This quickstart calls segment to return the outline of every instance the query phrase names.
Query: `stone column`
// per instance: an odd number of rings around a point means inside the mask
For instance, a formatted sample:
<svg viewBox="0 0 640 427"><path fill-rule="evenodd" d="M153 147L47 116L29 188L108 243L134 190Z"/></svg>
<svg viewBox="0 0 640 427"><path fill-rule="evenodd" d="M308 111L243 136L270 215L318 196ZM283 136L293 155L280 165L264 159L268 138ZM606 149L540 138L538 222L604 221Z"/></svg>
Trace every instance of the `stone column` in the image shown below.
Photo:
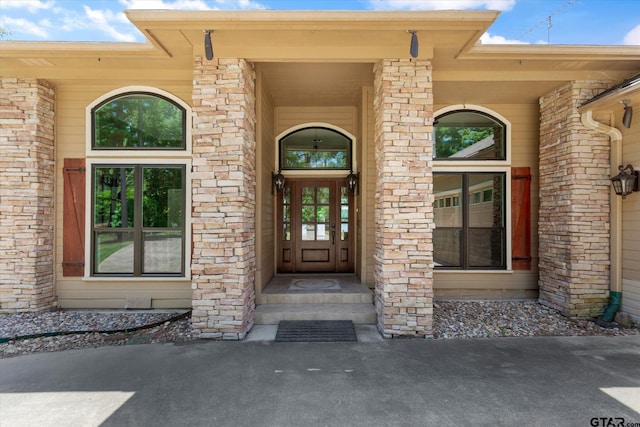
<svg viewBox="0 0 640 427"><path fill-rule="evenodd" d="M255 270L256 148L255 137L255 73L251 64L242 59L215 59L211 61L196 57L194 67L193 106L193 164L192 183L193 205L193 243L192 270L193 306L192 321L195 334L200 338L242 339L252 327L255 304L254 282Z"/></svg>
<svg viewBox="0 0 640 427"><path fill-rule="evenodd" d="M376 307L378 318L378 328L385 337L409 336L414 337L432 337L433 299L433 245L432 238L434 226L433 212L432 143L433 119L432 70L430 61L422 60L392 59L382 61L374 66L375 79L374 88L376 179L375 213L376 225L375 276Z"/></svg>
<svg viewBox="0 0 640 427"><path fill-rule="evenodd" d="M55 162L54 151L55 91L53 86L46 81L33 79L2 78L0 82L0 310L12 312L44 310L53 307L55 302L54 287L54 192Z"/></svg>
<svg viewBox="0 0 640 427"><path fill-rule="evenodd" d="M540 148L539 275L540 302L557 310L570 317L591 317L599 315L607 301L609 288L610 180L611 173L609 164L610 144L608 136L583 127L577 107L608 88L610 82L588 81L574 81L540 99Z"/></svg>

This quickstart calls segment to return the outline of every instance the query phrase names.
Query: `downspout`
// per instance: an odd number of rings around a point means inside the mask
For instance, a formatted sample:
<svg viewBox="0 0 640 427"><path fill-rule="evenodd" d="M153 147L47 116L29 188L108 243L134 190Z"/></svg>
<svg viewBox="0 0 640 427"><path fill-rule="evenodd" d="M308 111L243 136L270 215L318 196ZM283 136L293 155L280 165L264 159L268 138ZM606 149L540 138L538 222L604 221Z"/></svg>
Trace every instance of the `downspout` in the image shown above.
<svg viewBox="0 0 640 427"><path fill-rule="evenodd" d="M622 203L621 198L616 196L611 189L610 202L611 207L610 216L610 257L611 261L610 270L610 295L609 302L600 319L605 322L612 322L621 305L622 293L622 258L621 249L622 229L621 225L622 221ZM581 120L583 125L588 128L610 136L611 146L610 163L612 171L616 170L617 166L622 163L622 133L617 128L606 125L593 119L592 110L587 110L581 114Z"/></svg>

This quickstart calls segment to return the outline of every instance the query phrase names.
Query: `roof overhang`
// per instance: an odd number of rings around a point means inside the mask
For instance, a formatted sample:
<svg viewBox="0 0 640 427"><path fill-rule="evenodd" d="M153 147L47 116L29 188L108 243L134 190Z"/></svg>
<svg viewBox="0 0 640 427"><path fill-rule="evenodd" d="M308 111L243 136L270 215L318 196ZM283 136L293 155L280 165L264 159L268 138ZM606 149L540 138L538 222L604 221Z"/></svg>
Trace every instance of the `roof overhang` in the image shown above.
<svg viewBox="0 0 640 427"><path fill-rule="evenodd" d="M472 46L497 18L499 12L489 11L460 12L456 11L399 12L289 11L173 11L175 12L132 10L126 12L127 16L152 43L171 54L171 40L181 36L193 48L195 53L201 55L204 48L204 30L213 30L212 38L215 54L220 57L241 57L253 61L313 61L324 60L362 62L373 61L383 58L408 57L410 38L408 31L416 31L420 44L420 58L432 58L434 46L455 46L460 52Z"/></svg>
<svg viewBox="0 0 640 427"><path fill-rule="evenodd" d="M346 11L207 11L134 10L125 12L129 19L148 39L147 43L0 42L0 77L44 78L53 81L97 80L114 79L136 81L154 76L156 81L189 82L193 77L193 58L204 55L204 31L212 30L213 49L217 58L238 57L264 64L263 72L270 77L271 87L304 88L310 84L308 79L293 87L290 77L293 72L305 73L309 70L343 79L354 87L363 82L372 82L372 72L362 78L354 78L354 74L373 69L368 65L385 58L409 58L410 35L407 31L416 31L419 39L419 58L432 60L435 99L440 103L464 103L472 93L476 102L497 103L533 103L541 96L571 80L598 80L619 81L637 73L640 68L640 46L481 45L478 40L500 14L494 11L424 11L418 12ZM328 72L331 67L338 68L337 73ZM327 83L317 91L326 92ZM333 85L343 90L345 86Z"/></svg>
<svg viewBox="0 0 640 427"><path fill-rule="evenodd" d="M588 111L608 112L613 111L622 111L624 107L621 104L623 100L628 100L630 105L640 105L640 74L627 80L596 96L579 107L578 111L582 113Z"/></svg>

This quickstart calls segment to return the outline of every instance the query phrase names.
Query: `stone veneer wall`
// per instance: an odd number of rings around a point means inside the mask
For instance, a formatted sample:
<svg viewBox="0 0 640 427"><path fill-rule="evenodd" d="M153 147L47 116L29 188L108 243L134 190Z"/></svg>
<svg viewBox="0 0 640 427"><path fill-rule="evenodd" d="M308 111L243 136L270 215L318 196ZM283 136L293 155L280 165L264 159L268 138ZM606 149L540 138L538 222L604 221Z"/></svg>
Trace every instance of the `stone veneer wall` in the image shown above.
<svg viewBox="0 0 640 427"><path fill-rule="evenodd" d="M376 308L378 316L378 328L385 337L409 336L432 337L433 299L433 245L432 238L434 226L433 209L432 144L433 119L432 68L429 60L387 59L374 66L375 79L374 88L376 179L375 214L376 226L375 277Z"/></svg>
<svg viewBox="0 0 640 427"><path fill-rule="evenodd" d="M51 308L55 304L54 285L54 184L55 176L54 133L55 91L53 86L44 80L4 78L0 80L0 303L0 311L36 311Z"/></svg>
<svg viewBox="0 0 640 427"><path fill-rule="evenodd" d="M192 183L193 205L192 220L193 236L192 277L193 299L192 324L197 338L242 339L252 327L255 304L254 282L255 270L255 212L256 208L255 77L253 66L242 59L215 59L209 62L197 56L194 65L193 102L193 164Z"/></svg>
<svg viewBox="0 0 640 427"><path fill-rule="evenodd" d="M540 302L554 308L571 317L592 317L600 314L608 298L609 282L609 243L610 225L609 220L610 166L609 162L610 144L608 136L583 127L578 109L580 105L608 88L609 82L591 81L574 81L540 99L540 182L539 251L540 255L539 274Z"/></svg>

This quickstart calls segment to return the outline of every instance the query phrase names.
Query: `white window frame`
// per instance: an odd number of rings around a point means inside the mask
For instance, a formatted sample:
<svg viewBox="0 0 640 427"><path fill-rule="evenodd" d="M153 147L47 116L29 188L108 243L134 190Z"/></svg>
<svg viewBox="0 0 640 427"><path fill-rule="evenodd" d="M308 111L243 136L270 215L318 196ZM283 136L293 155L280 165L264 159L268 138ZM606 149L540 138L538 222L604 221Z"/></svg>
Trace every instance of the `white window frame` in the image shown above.
<svg viewBox="0 0 640 427"><path fill-rule="evenodd" d="M497 172L505 174L505 196L504 200L505 206L505 243L506 269L437 269L436 273L455 274L463 273L470 274L512 272L512 258L511 203L511 155L512 151L511 122L503 116L495 111L482 106L469 104L457 104L445 107L434 112L434 118L446 113L462 110L482 112L501 121L505 126L505 145L506 153L505 160L433 160L433 173L445 172L460 173L468 173ZM434 145L435 143L435 128L434 130ZM460 203L465 203L461 199Z"/></svg>
<svg viewBox="0 0 640 427"><path fill-rule="evenodd" d="M192 221L191 217L192 195L191 181L192 161L192 109L187 103L170 93L154 87L142 86L126 86L109 92L96 99L86 107L85 113L86 119L86 143L85 210L85 263L83 280L92 281L173 281L191 281L191 269ZM91 265L93 261L93 255L91 251L93 235L92 224L93 207L92 202L92 173L94 164L106 165L111 164L120 166L153 164L184 165L185 169L185 184L184 267L184 276L159 276L137 277L91 276ZM92 145L93 132L92 121L92 109L107 99L120 95L125 95L132 92L144 92L154 95L164 96L184 108L186 113L185 122L185 150L169 150L93 150Z"/></svg>

